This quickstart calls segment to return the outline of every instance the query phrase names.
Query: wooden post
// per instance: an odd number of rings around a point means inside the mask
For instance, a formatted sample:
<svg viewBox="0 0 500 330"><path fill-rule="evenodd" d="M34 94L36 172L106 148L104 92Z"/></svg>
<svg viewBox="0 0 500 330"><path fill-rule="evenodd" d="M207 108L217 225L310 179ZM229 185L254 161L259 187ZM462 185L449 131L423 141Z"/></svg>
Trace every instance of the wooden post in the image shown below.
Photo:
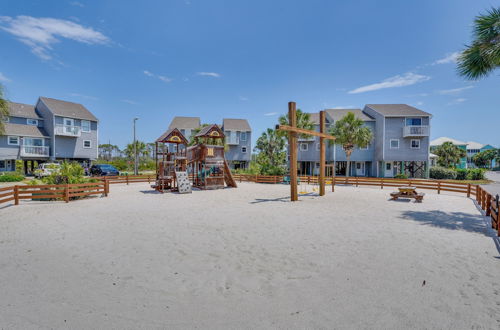
<svg viewBox="0 0 500 330"><path fill-rule="evenodd" d="M332 192L334 192L335 180L335 161L333 162L332 171ZM335 149L335 144L334 147Z"/></svg>
<svg viewBox="0 0 500 330"><path fill-rule="evenodd" d="M470 197L471 193L471 185L472 184L468 183L467 190L467 197Z"/></svg>
<svg viewBox="0 0 500 330"><path fill-rule="evenodd" d="M356 187L358 187L359 184L358 181L359 180L357 176L355 179L356 183Z"/></svg>
<svg viewBox="0 0 500 330"><path fill-rule="evenodd" d="M478 185L476 185L476 201L479 205L480 201L480 186Z"/></svg>
<svg viewBox="0 0 500 330"><path fill-rule="evenodd" d="M69 184L66 184L64 190L64 199L67 204L69 201Z"/></svg>
<svg viewBox="0 0 500 330"><path fill-rule="evenodd" d="M289 139L290 173L291 200L292 202L298 200L297 179L297 133L293 132L289 132ZM288 102L288 113L289 125L294 128L296 127L296 102Z"/></svg>
<svg viewBox="0 0 500 330"><path fill-rule="evenodd" d="M319 189L319 195L324 197L325 193L325 170L326 156L326 152L325 139L322 137L320 137L320 158ZM324 111L320 111L320 132L322 133L326 133L326 122L325 111L323 110Z"/></svg>
<svg viewBox="0 0 500 330"><path fill-rule="evenodd" d="M19 189L18 185L15 185L14 188L14 197L15 205L19 205Z"/></svg>
<svg viewBox="0 0 500 330"><path fill-rule="evenodd" d="M438 194L440 194L441 190L441 183L442 182L438 181Z"/></svg>
<svg viewBox="0 0 500 330"><path fill-rule="evenodd" d="M127 172L126 177L126 184L129 185L129 175Z"/></svg>
<svg viewBox="0 0 500 330"><path fill-rule="evenodd" d="M104 194L107 198L109 191L109 181L106 179L104 179Z"/></svg>
<svg viewBox="0 0 500 330"><path fill-rule="evenodd" d="M385 188L384 187L384 178L381 178L381 189Z"/></svg>
<svg viewBox="0 0 500 330"><path fill-rule="evenodd" d="M486 195L486 206L485 213L486 211L486 216L490 216L491 214L491 201L492 197L488 192Z"/></svg>
<svg viewBox="0 0 500 330"><path fill-rule="evenodd" d="M486 211L486 190L482 189L482 193L481 202L482 209Z"/></svg>

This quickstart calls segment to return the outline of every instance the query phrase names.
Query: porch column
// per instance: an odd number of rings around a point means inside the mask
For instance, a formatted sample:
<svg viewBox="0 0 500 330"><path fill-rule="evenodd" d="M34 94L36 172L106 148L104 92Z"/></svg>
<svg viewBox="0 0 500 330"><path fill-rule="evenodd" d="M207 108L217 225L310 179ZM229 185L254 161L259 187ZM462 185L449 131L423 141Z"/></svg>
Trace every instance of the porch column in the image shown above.
<svg viewBox="0 0 500 330"><path fill-rule="evenodd" d="M427 161L425 161L425 177L427 180L430 176L430 169L429 162Z"/></svg>
<svg viewBox="0 0 500 330"><path fill-rule="evenodd" d="M379 177L385 177L385 161L381 161L380 164L380 173Z"/></svg>

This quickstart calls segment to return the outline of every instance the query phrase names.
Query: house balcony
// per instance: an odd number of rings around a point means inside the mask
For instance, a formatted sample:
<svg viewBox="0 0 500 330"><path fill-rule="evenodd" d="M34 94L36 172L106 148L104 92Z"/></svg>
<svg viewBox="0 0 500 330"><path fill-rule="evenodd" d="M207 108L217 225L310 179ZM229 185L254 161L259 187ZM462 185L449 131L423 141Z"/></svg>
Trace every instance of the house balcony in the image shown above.
<svg viewBox="0 0 500 330"><path fill-rule="evenodd" d="M24 146L20 146L20 156L25 157L49 157L49 147L47 146L36 146L22 145Z"/></svg>
<svg viewBox="0 0 500 330"><path fill-rule="evenodd" d="M233 138L232 136L228 138L226 138L225 142L227 143L225 144L232 145L239 145L239 139L236 137Z"/></svg>
<svg viewBox="0 0 500 330"><path fill-rule="evenodd" d="M60 125L60 124L55 126L55 135L67 136L74 137L79 137L81 136L81 132L80 127L76 126Z"/></svg>
<svg viewBox="0 0 500 330"><path fill-rule="evenodd" d="M404 126L403 129L403 137L428 137L430 132L430 127L428 126Z"/></svg>

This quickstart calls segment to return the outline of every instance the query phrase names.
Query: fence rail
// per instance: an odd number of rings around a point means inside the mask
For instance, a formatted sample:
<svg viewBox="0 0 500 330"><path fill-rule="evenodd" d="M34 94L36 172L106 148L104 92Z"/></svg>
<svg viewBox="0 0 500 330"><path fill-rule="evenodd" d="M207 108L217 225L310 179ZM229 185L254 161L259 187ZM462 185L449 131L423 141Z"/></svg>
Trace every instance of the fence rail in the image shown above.
<svg viewBox="0 0 500 330"><path fill-rule="evenodd" d="M61 200L67 203L77 197L85 197L93 195L100 195L107 196L109 193L109 182L103 181L99 182L91 183L51 185L17 185L8 187L0 188L0 204L13 201L15 205L19 205L19 200Z"/></svg>
<svg viewBox="0 0 500 330"><path fill-rule="evenodd" d="M142 182L149 182L147 183L155 182L156 176L154 175L124 175L120 176L112 176L94 177L104 182L105 181L106 181L110 184L126 183L126 184Z"/></svg>

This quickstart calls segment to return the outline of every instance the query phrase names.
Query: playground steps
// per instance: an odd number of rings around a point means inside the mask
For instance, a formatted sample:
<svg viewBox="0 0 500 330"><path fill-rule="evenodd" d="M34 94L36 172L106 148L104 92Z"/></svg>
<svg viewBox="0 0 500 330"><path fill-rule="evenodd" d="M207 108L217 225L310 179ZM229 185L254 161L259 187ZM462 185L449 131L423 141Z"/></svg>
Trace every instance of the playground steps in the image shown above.
<svg viewBox="0 0 500 330"><path fill-rule="evenodd" d="M225 182L228 187L232 187L237 188L237 186L236 181L235 181L228 164L226 160L224 158L224 178Z"/></svg>

